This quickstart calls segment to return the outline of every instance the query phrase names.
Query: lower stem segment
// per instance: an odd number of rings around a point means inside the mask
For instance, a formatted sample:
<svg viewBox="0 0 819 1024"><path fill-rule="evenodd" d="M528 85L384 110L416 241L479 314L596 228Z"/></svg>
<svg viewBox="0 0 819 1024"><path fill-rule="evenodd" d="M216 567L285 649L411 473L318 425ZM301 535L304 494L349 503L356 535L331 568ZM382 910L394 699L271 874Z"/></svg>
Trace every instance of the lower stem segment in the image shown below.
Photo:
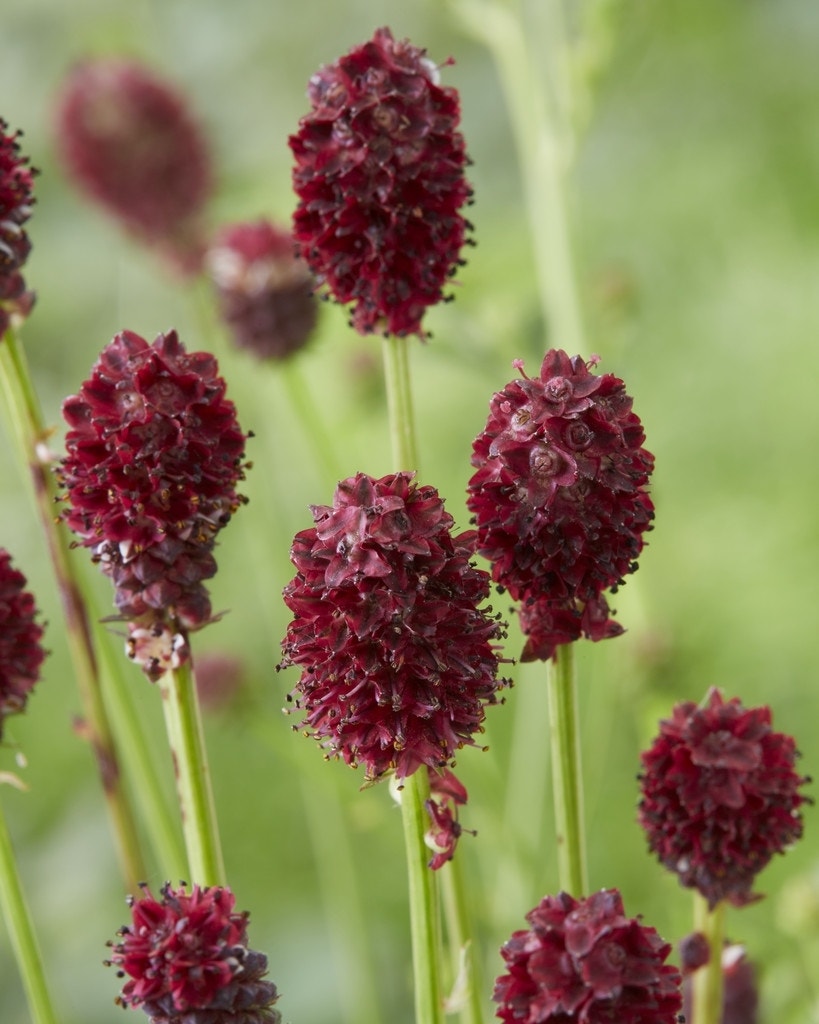
<svg viewBox="0 0 819 1024"><path fill-rule="evenodd" d="M587 863L583 808L582 770L572 643L558 646L554 659L550 660L548 677L550 725L559 881L561 889L578 898L588 893Z"/></svg>
<svg viewBox="0 0 819 1024"><path fill-rule="evenodd" d="M707 902L699 893L695 892L694 917L696 930L705 935L709 945L709 959L707 964L692 974L692 1016L693 1024L722 1024L723 988L722 955L724 935L724 900L710 910Z"/></svg>

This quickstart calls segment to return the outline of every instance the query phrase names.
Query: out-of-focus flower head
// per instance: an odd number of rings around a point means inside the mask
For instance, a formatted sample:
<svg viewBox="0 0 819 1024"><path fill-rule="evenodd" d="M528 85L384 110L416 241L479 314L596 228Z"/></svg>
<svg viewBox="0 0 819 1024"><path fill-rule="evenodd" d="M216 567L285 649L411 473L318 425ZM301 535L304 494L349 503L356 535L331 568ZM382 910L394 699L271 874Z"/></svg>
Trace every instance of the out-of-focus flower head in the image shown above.
<svg viewBox="0 0 819 1024"><path fill-rule="evenodd" d="M803 823L799 808L809 800L799 790L809 780L795 772L797 753L793 737L772 731L770 707L744 708L737 698L725 701L720 691L712 687L702 705L686 701L675 705L671 717L660 722L660 733L642 757L640 820L651 848L663 865L677 874L682 885L697 888L712 908L723 899L740 906L759 898L750 892L756 876L776 853L782 853L802 835Z"/></svg>
<svg viewBox="0 0 819 1024"><path fill-rule="evenodd" d="M468 485L468 505L477 528L479 552L491 562L493 579L521 603L521 624L528 637L523 660L548 659L558 646L583 636L596 640L618 635L623 629L611 619L603 591L615 590L635 568L654 514L647 488L654 457L642 447L645 435L622 381L611 374L595 375L583 360L554 349L546 353L537 378L527 378L519 361L514 362L522 375L493 396L486 427L473 443L472 464L477 468Z"/></svg>
<svg viewBox="0 0 819 1024"><path fill-rule="evenodd" d="M368 780L393 770L399 780L423 765L439 769L451 763L456 751L482 730L485 704L496 703L498 656L495 643L503 636L502 625L482 604L489 592L489 575L469 563L475 540L470 533L452 536L453 522L435 488L415 484L412 473L403 472L376 479L361 473L338 484L332 506L312 507L315 526L296 535L290 553L298 573L284 590L284 600L294 617L283 640L281 668L298 664L303 672L291 698L305 714L303 724L335 756L352 765L364 764Z"/></svg>
<svg viewBox="0 0 819 1024"><path fill-rule="evenodd" d="M124 1007L141 1008L151 1019L152 1024L280 1024L280 1013L273 1007L278 997L276 986L264 978L268 967L266 955L248 948L247 929L249 914L235 912L235 897L229 888L194 886L189 894L183 886L175 890L168 882L162 889L158 901L146 886L138 899L129 898L133 924L122 928L107 965L117 966L119 976L127 978L117 1002Z"/></svg>
<svg viewBox="0 0 819 1024"><path fill-rule="evenodd" d="M501 950L508 972L496 980L494 998L499 1005L497 1016L508 1024L612 1024L676 1024L682 1003L681 978L677 968L665 962L671 949L654 929L626 916L618 890L603 890L584 899L576 899L565 893L546 897L527 916L531 929L515 932Z"/></svg>
<svg viewBox="0 0 819 1024"><path fill-rule="evenodd" d="M362 334L376 332L401 336L424 333L421 324L426 308L444 300L444 287L462 262L460 255L470 226L460 212L472 194L463 174L467 160L463 137L457 130L460 117L459 97L454 89L440 86L437 68L420 49L405 41L396 41L388 28L379 28L370 41L354 49L333 64L321 68L310 80L308 95L312 107L289 142L295 157L293 180L299 203L294 218L294 233L305 259L328 294L341 304L352 303L352 326Z"/></svg>
<svg viewBox="0 0 819 1024"><path fill-rule="evenodd" d="M723 1004L721 1024L757 1024L759 999L754 966L747 957L743 945L729 944L723 948L721 959L723 979ZM691 1021L691 994L692 980L690 975L683 980L683 1015L687 1021Z"/></svg>
<svg viewBox="0 0 819 1024"><path fill-rule="evenodd" d="M30 240L23 226L29 218L33 201L33 179L35 172L29 165L28 157L20 155L19 142L20 132L9 133L7 122L0 117L0 341L13 319L23 319L29 313L34 301L34 292L27 291L21 270L31 250Z"/></svg>
<svg viewBox="0 0 819 1024"><path fill-rule="evenodd" d="M204 249L201 219L212 193L213 179L209 146L185 99L176 87L140 63L121 57L90 58L76 65L64 81L56 109L57 152L66 171L76 187L118 221L137 239L163 253L183 274L199 271Z"/></svg>
<svg viewBox="0 0 819 1024"><path fill-rule="evenodd" d="M0 739L2 739L5 718L24 710L29 694L38 680L45 653L41 643L44 628L35 621L37 614L34 598L26 589L27 578L12 565L11 556L5 549L0 548Z"/></svg>
<svg viewBox="0 0 819 1024"><path fill-rule="evenodd" d="M234 404L225 398L226 386L213 356L203 352L187 352L174 331L159 335L152 344L131 331L118 334L105 349L78 393L65 400L62 411L69 427L66 439L67 453L57 470L69 506L62 517L115 585L115 604L122 618L131 623L130 652L152 677L161 674L172 658L185 658L184 633L207 624L212 613L204 582L217 571L213 553L216 535L244 500L235 489L244 474L243 454L246 436L238 425Z"/></svg>
<svg viewBox="0 0 819 1024"><path fill-rule="evenodd" d="M464 831L476 835L474 831L463 828L458 819L458 807L467 804L467 790L453 772L447 769L442 772L429 769L431 797L424 804L432 824L425 834L425 843L432 850L434 855L427 866L436 871L453 858L458 840Z"/></svg>
<svg viewBox="0 0 819 1024"><path fill-rule="evenodd" d="M306 344L316 325L318 304L313 293L313 277L306 263L295 255L292 233L277 227L268 220L232 224L220 230L208 247L205 263L216 290L222 317L229 328L236 345L251 352L260 359L282 360L294 354Z"/></svg>

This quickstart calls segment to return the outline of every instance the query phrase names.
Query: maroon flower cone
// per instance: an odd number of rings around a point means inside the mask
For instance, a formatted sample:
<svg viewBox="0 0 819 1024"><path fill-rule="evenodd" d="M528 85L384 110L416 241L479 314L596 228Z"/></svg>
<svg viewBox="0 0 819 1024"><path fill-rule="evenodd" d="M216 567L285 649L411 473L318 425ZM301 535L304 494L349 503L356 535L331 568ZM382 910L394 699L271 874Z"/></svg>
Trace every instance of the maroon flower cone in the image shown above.
<svg viewBox="0 0 819 1024"><path fill-rule="evenodd" d="M264 979L268 967L266 955L247 948L248 913L235 913L235 898L228 888L194 886L189 894L183 886L174 890L168 882L161 890L161 899L157 900L146 886L140 899L129 898L133 923L123 928L107 965L119 967L118 976L127 978L117 1002L124 1007L141 1008L151 1019L152 1024L279 1024L281 1018L274 1005L278 997L275 984Z"/></svg>
<svg viewBox="0 0 819 1024"><path fill-rule="evenodd" d="M352 303L352 324L361 334L423 335L421 322L427 307L444 300L444 287L462 262L459 257L470 226L460 213L472 194L463 174L467 161L463 138L457 130L460 112L456 90L439 86L437 69L424 52L406 41L396 42L388 28L382 28L367 42L332 64L321 68L310 80L308 94L312 109L289 142L296 161L292 180L300 203L294 215L294 234L309 265L330 296L342 304Z"/></svg>
<svg viewBox="0 0 819 1024"><path fill-rule="evenodd" d="M31 243L23 226L29 218L33 201L33 177L35 173L28 165L28 158L20 155L19 146L20 132L8 133L8 124L0 117L0 341L14 318L22 319L28 314L34 302L34 294L26 289L21 270L30 253Z"/></svg>
<svg viewBox="0 0 819 1024"><path fill-rule="evenodd" d="M677 874L682 885L698 889L712 908L723 899L740 906L759 898L750 892L756 876L776 853L782 853L801 836L803 825L799 807L809 800L798 791L808 780L795 772L797 753L792 737L772 731L770 707L745 709L737 698L725 702L720 691L712 687L701 707L689 701L675 705L671 718L661 721L660 732L648 751L642 754L640 822L646 833L649 846L665 867Z"/></svg>
<svg viewBox="0 0 819 1024"><path fill-rule="evenodd" d="M493 579L521 603L521 625L528 638L522 660L549 659L557 647L583 636L596 641L622 633L622 627L611 619L604 591L614 591L635 568L653 517L653 505L646 491L654 457L643 448L644 432L622 381L611 374L595 375L579 356L571 357L559 349L546 353L538 378L527 378L519 361L514 364L523 375L493 396L486 427L473 444L472 464L477 468L468 485L468 505L477 529L479 552L491 562Z"/></svg>
<svg viewBox="0 0 819 1024"><path fill-rule="evenodd" d="M748 959L743 946L734 944L725 946L722 952L721 962L723 978L723 1007L721 1024L757 1024L759 999L754 966ZM683 980L683 1014L686 1020L696 1024L691 1015L692 980L690 976Z"/></svg>
<svg viewBox="0 0 819 1024"><path fill-rule="evenodd" d="M206 625L212 613L204 582L217 571L213 551L216 536L243 500L235 488L243 476L244 435L238 424L234 405L224 397L226 386L213 356L203 352L188 353L173 330L150 343L132 332L119 333L105 349L78 394L65 400L62 411L69 427L66 439L67 454L57 470L69 507L62 517L115 585L115 604L122 618L131 623L130 652L152 677L161 674L171 658L185 656L173 647L187 631Z"/></svg>
<svg viewBox="0 0 819 1024"><path fill-rule="evenodd" d="M45 653L41 643L43 629L35 620L37 613L33 596L25 589L27 581L24 575L13 567L9 553L0 547L0 741L2 737L5 718L24 710L29 694L38 680Z"/></svg>
<svg viewBox="0 0 819 1024"><path fill-rule="evenodd" d="M438 769L451 763L456 751L481 731L485 705L496 702L498 658L494 643L503 636L501 623L480 605L489 594L489 575L469 564L474 540L471 534L451 535L453 521L434 487L416 485L410 472L375 479L361 473L338 484L333 505L312 507L315 526L296 535L290 554L298 573L284 590L284 600L294 616L283 642L282 667L298 665L303 671L292 698L305 715L303 725L335 756L354 766L363 763L369 780L393 769L400 780L424 765Z"/></svg>
<svg viewBox="0 0 819 1024"><path fill-rule="evenodd" d="M183 272L199 271L203 252L201 219L212 192L212 170L208 145L183 96L175 87L145 67L122 57L90 59L76 66L66 79L57 103L56 128L58 154L74 185L141 241L158 249Z"/></svg>
<svg viewBox="0 0 819 1024"><path fill-rule="evenodd" d="M260 359L283 360L297 352L306 344L316 325L318 304L313 293L313 277L305 262L295 255L292 234L278 228L269 221L263 219L228 226L220 231L209 246L206 256L206 266L216 289L221 315L238 347L249 351Z"/></svg>
<svg viewBox="0 0 819 1024"><path fill-rule="evenodd" d="M603 890L579 901L565 893L546 897L526 916L532 928L515 932L500 951L509 972L497 979L493 998L499 1005L497 1016L508 1024L573 1024L676 1024L682 1004L681 979L678 970L665 962L671 948L654 929L641 924L638 918L626 918L618 890Z"/></svg>

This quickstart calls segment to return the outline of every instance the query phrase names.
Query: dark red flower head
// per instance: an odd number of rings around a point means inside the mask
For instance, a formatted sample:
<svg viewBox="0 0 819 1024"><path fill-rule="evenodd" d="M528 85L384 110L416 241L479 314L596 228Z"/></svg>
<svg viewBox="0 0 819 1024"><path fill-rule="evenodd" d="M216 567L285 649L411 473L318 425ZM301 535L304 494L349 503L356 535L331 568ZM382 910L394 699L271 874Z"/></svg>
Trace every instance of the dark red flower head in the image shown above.
<svg viewBox="0 0 819 1024"><path fill-rule="evenodd" d="M496 1015L508 1024L573 1024L676 1024L682 1003L679 970L665 962L671 948L654 929L641 924L638 918L626 918L618 890L603 890L579 901L565 893L546 897L526 916L532 928L515 932L500 951L509 971L495 982L494 999L500 1005Z"/></svg>
<svg viewBox="0 0 819 1024"><path fill-rule="evenodd" d="M290 554L298 573L284 590L284 600L294 616L283 642L282 666L299 665L303 670L295 692L296 705L306 713L303 724L336 756L353 765L364 764L369 780L392 770L402 779L424 764L437 769L450 763L456 751L481 731L485 704L496 702L498 659L494 643L504 634L497 619L478 607L489 594L489 575L471 566L472 534L452 535L453 522L435 488L415 484L412 473L403 472L376 480L361 473L338 484L333 505L312 507L315 526L296 535Z"/></svg>
<svg viewBox="0 0 819 1024"><path fill-rule="evenodd" d="M478 551L492 563L492 578L521 603L521 623L529 638L523 659L550 658L557 646L583 636L596 640L622 633L622 628L610 618L603 592L617 588L634 569L653 517L653 506L646 489L654 458L643 448L644 432L622 381L610 374L595 375L588 364L557 349L546 353L538 378L527 378L519 362L514 363L523 375L493 396L485 430L474 441L472 463L477 468L468 485L468 505L477 527Z"/></svg>
<svg viewBox="0 0 819 1024"><path fill-rule="evenodd" d="M423 334L421 322L427 307L442 301L444 287L462 261L458 258L470 225L459 212L472 195L463 173L467 161L463 138L457 130L460 114L457 91L439 85L437 68L422 51L406 41L396 42L388 28L380 28L371 41L350 51L335 63L321 68L310 81L308 94L312 108L289 143L296 160L292 181L300 202L294 216L294 234L309 265L336 302L353 303L352 324L360 333Z"/></svg>
<svg viewBox="0 0 819 1024"><path fill-rule="evenodd" d="M295 255L292 234L275 226L268 220L233 224L221 230L209 246L206 257L206 265L217 292L221 313L238 347L248 350L261 359L284 360L302 348L310 337L317 320L317 302L313 292L313 277L305 262Z"/></svg>
<svg viewBox="0 0 819 1024"><path fill-rule="evenodd" d="M225 887L201 888L195 885L189 894L184 887L173 889L168 882L161 890L161 900L157 900L146 886L140 899L129 899L133 923L121 929L108 964L119 967L118 976L128 978L117 1001L122 1007L142 1008L154 1024L280 1024L280 1013L273 1008L278 996L275 984L263 979L267 971L267 956L247 947L247 913L236 913L233 893Z"/></svg>
<svg viewBox="0 0 819 1024"><path fill-rule="evenodd" d="M43 629L35 620L37 613L33 596L26 589L26 577L13 567L9 553L0 547L0 739L2 739L4 722L6 717L24 710L28 696L39 678L40 668L45 656L41 641Z"/></svg>
<svg viewBox="0 0 819 1024"><path fill-rule="evenodd" d="M142 65L121 57L90 59L76 66L65 81L58 103L56 122L58 154L75 185L140 240L162 250L185 273L200 269L203 248L199 221L212 193L212 174L209 148L185 100L175 87Z"/></svg>
<svg viewBox="0 0 819 1024"><path fill-rule="evenodd" d="M18 142L21 132L8 133L8 124L0 117L0 342L13 316L25 317L33 305L34 295L26 290L21 270L30 252L31 246L29 238L23 226L29 218L33 201L33 177L36 172L28 164L28 158L20 155Z"/></svg>
<svg viewBox="0 0 819 1024"><path fill-rule="evenodd" d="M734 944L724 946L721 959L723 982L722 1013L720 1024L757 1024L759 999L754 965L747 957L743 946ZM693 1020L691 1015L692 1001L692 980L690 976L683 980L683 1013L687 1021Z"/></svg>
<svg viewBox="0 0 819 1024"><path fill-rule="evenodd" d="M441 771L429 769L431 797L425 802L425 808L430 819L430 826L424 835L425 843L434 854L428 864L431 870L438 870L453 858L458 840L464 831L476 836L474 830L464 829L458 819L458 807L467 804L467 790L453 772L447 769Z"/></svg>
<svg viewBox="0 0 819 1024"><path fill-rule="evenodd" d="M244 436L238 424L234 405L224 397L226 386L213 356L203 352L188 353L173 330L150 343L128 331L117 335L105 349L79 393L65 400L62 411L69 427L66 439L67 454L57 471L70 506L63 518L116 586L116 605L123 618L140 628L139 642L149 644L152 633L161 643L163 632L199 628L210 619L210 602L203 582L217 571L213 553L216 533L227 523L243 499L235 491L243 475Z"/></svg>
<svg viewBox="0 0 819 1024"><path fill-rule="evenodd" d="M659 735L642 757L640 822L646 832L649 846L667 868L676 873L684 886L697 888L712 908L725 898L738 907L760 897L750 894L754 879L776 853L781 853L803 834L800 806L809 800L798 791L808 779L795 773L796 750L793 738L772 729L770 707L745 709L737 698L725 702L720 691L712 687L702 705L682 701L673 708L672 717L661 722Z"/></svg>

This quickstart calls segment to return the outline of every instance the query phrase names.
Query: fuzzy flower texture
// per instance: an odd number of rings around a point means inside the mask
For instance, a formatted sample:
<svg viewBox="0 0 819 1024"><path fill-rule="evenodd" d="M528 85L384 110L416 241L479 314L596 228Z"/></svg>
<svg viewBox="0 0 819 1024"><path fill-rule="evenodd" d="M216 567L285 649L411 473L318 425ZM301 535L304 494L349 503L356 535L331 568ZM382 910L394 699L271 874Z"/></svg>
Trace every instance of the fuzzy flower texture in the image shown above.
<svg viewBox="0 0 819 1024"><path fill-rule="evenodd" d="M457 130L460 114L457 91L439 85L438 70L422 50L405 41L397 42L387 28L380 28L369 41L318 72L310 79L308 95L312 107L289 142L296 160L292 180L300 202L294 216L294 233L302 254L329 294L341 304L352 303L352 326L362 334L423 335L421 322L427 307L444 300L443 288L462 262L458 257L470 226L459 212L472 196L463 174L467 161L463 137Z"/></svg>
<svg viewBox="0 0 819 1024"><path fill-rule="evenodd" d="M117 967L119 977L128 977L117 1002L124 1007L142 1008L154 1024L279 1024L281 1018L274 1006L278 996L275 984L264 979L268 967L266 955L247 948L248 913L235 913L235 898L228 888L194 886L191 892L165 885L158 901L146 886L140 899L129 899L133 924L122 928L107 965Z"/></svg>
<svg viewBox="0 0 819 1024"><path fill-rule="evenodd" d="M19 132L8 134L8 124L0 117L0 342L14 317L24 318L33 306L34 294L26 290L21 270L30 253L31 243L23 226L30 217L33 201L33 171L28 165L28 159L19 154Z"/></svg>
<svg viewBox="0 0 819 1024"><path fill-rule="evenodd" d="M493 579L520 603L520 621L527 640L521 660L549 659L558 646L585 636L595 641L622 633L622 627L611 618L604 591L615 590L634 569L653 518L653 505L646 491L654 457L642 447L645 436L622 380L610 374L595 375L579 356L570 357L560 349L545 354L538 378L527 377L519 360L515 365L522 375L492 397L487 425L473 444L472 464L477 468L468 485L468 505L477 529L478 551L491 562Z"/></svg>
<svg viewBox="0 0 819 1024"><path fill-rule="evenodd" d="M640 819L651 849L666 867L677 874L682 885L697 888L712 908L723 899L740 906L759 898L750 892L755 878L776 853L781 853L802 835L801 805L809 801L798 789L809 780L798 775L794 769L797 753L793 738L771 729L771 713L768 707L745 709L737 698L725 701L720 691L713 687L701 707L689 701L676 704L671 717L661 723L659 736L642 756Z"/></svg>
<svg viewBox="0 0 819 1024"><path fill-rule="evenodd" d="M37 613L33 596L26 589L26 577L13 566L8 552L0 547L0 741L2 737L5 718L24 710L30 692L38 680L45 653L41 643L43 629L35 620Z"/></svg>
<svg viewBox="0 0 819 1024"><path fill-rule="evenodd" d="M217 571L213 553L216 536L242 502L235 485L243 478L244 435L238 424L234 405L225 398L226 386L213 356L203 352L187 352L174 331L159 335L152 344L128 331L118 334L105 349L79 393L65 400L62 411L69 427L66 439L67 454L57 469L69 506L63 517L115 585L115 607L131 625L130 653L153 679L167 669L174 638L207 624L212 614L205 583Z"/></svg>
<svg viewBox="0 0 819 1024"><path fill-rule="evenodd" d="M292 697L305 714L303 725L334 755L351 765L364 764L368 780L393 770L400 780L424 765L439 769L451 763L456 751L481 731L485 704L496 702L498 658L494 643L502 636L502 624L480 605L489 594L489 575L469 564L474 542L471 534L451 535L453 522L435 488L415 484L412 473L403 472L376 480L362 473L339 483L332 506L312 507L315 526L296 535L290 554L298 573L284 590L284 600L294 616L283 642L282 666L299 665L303 672Z"/></svg>
<svg viewBox="0 0 819 1024"><path fill-rule="evenodd" d="M516 932L500 950L508 971L495 982L494 999L499 1005L497 1017L509 1024L676 1024L682 1004L681 978L677 968L665 963L672 946L661 939L655 929L642 925L638 919L626 918L618 890L603 890L578 901L566 893L546 897L527 916L531 929Z"/></svg>

